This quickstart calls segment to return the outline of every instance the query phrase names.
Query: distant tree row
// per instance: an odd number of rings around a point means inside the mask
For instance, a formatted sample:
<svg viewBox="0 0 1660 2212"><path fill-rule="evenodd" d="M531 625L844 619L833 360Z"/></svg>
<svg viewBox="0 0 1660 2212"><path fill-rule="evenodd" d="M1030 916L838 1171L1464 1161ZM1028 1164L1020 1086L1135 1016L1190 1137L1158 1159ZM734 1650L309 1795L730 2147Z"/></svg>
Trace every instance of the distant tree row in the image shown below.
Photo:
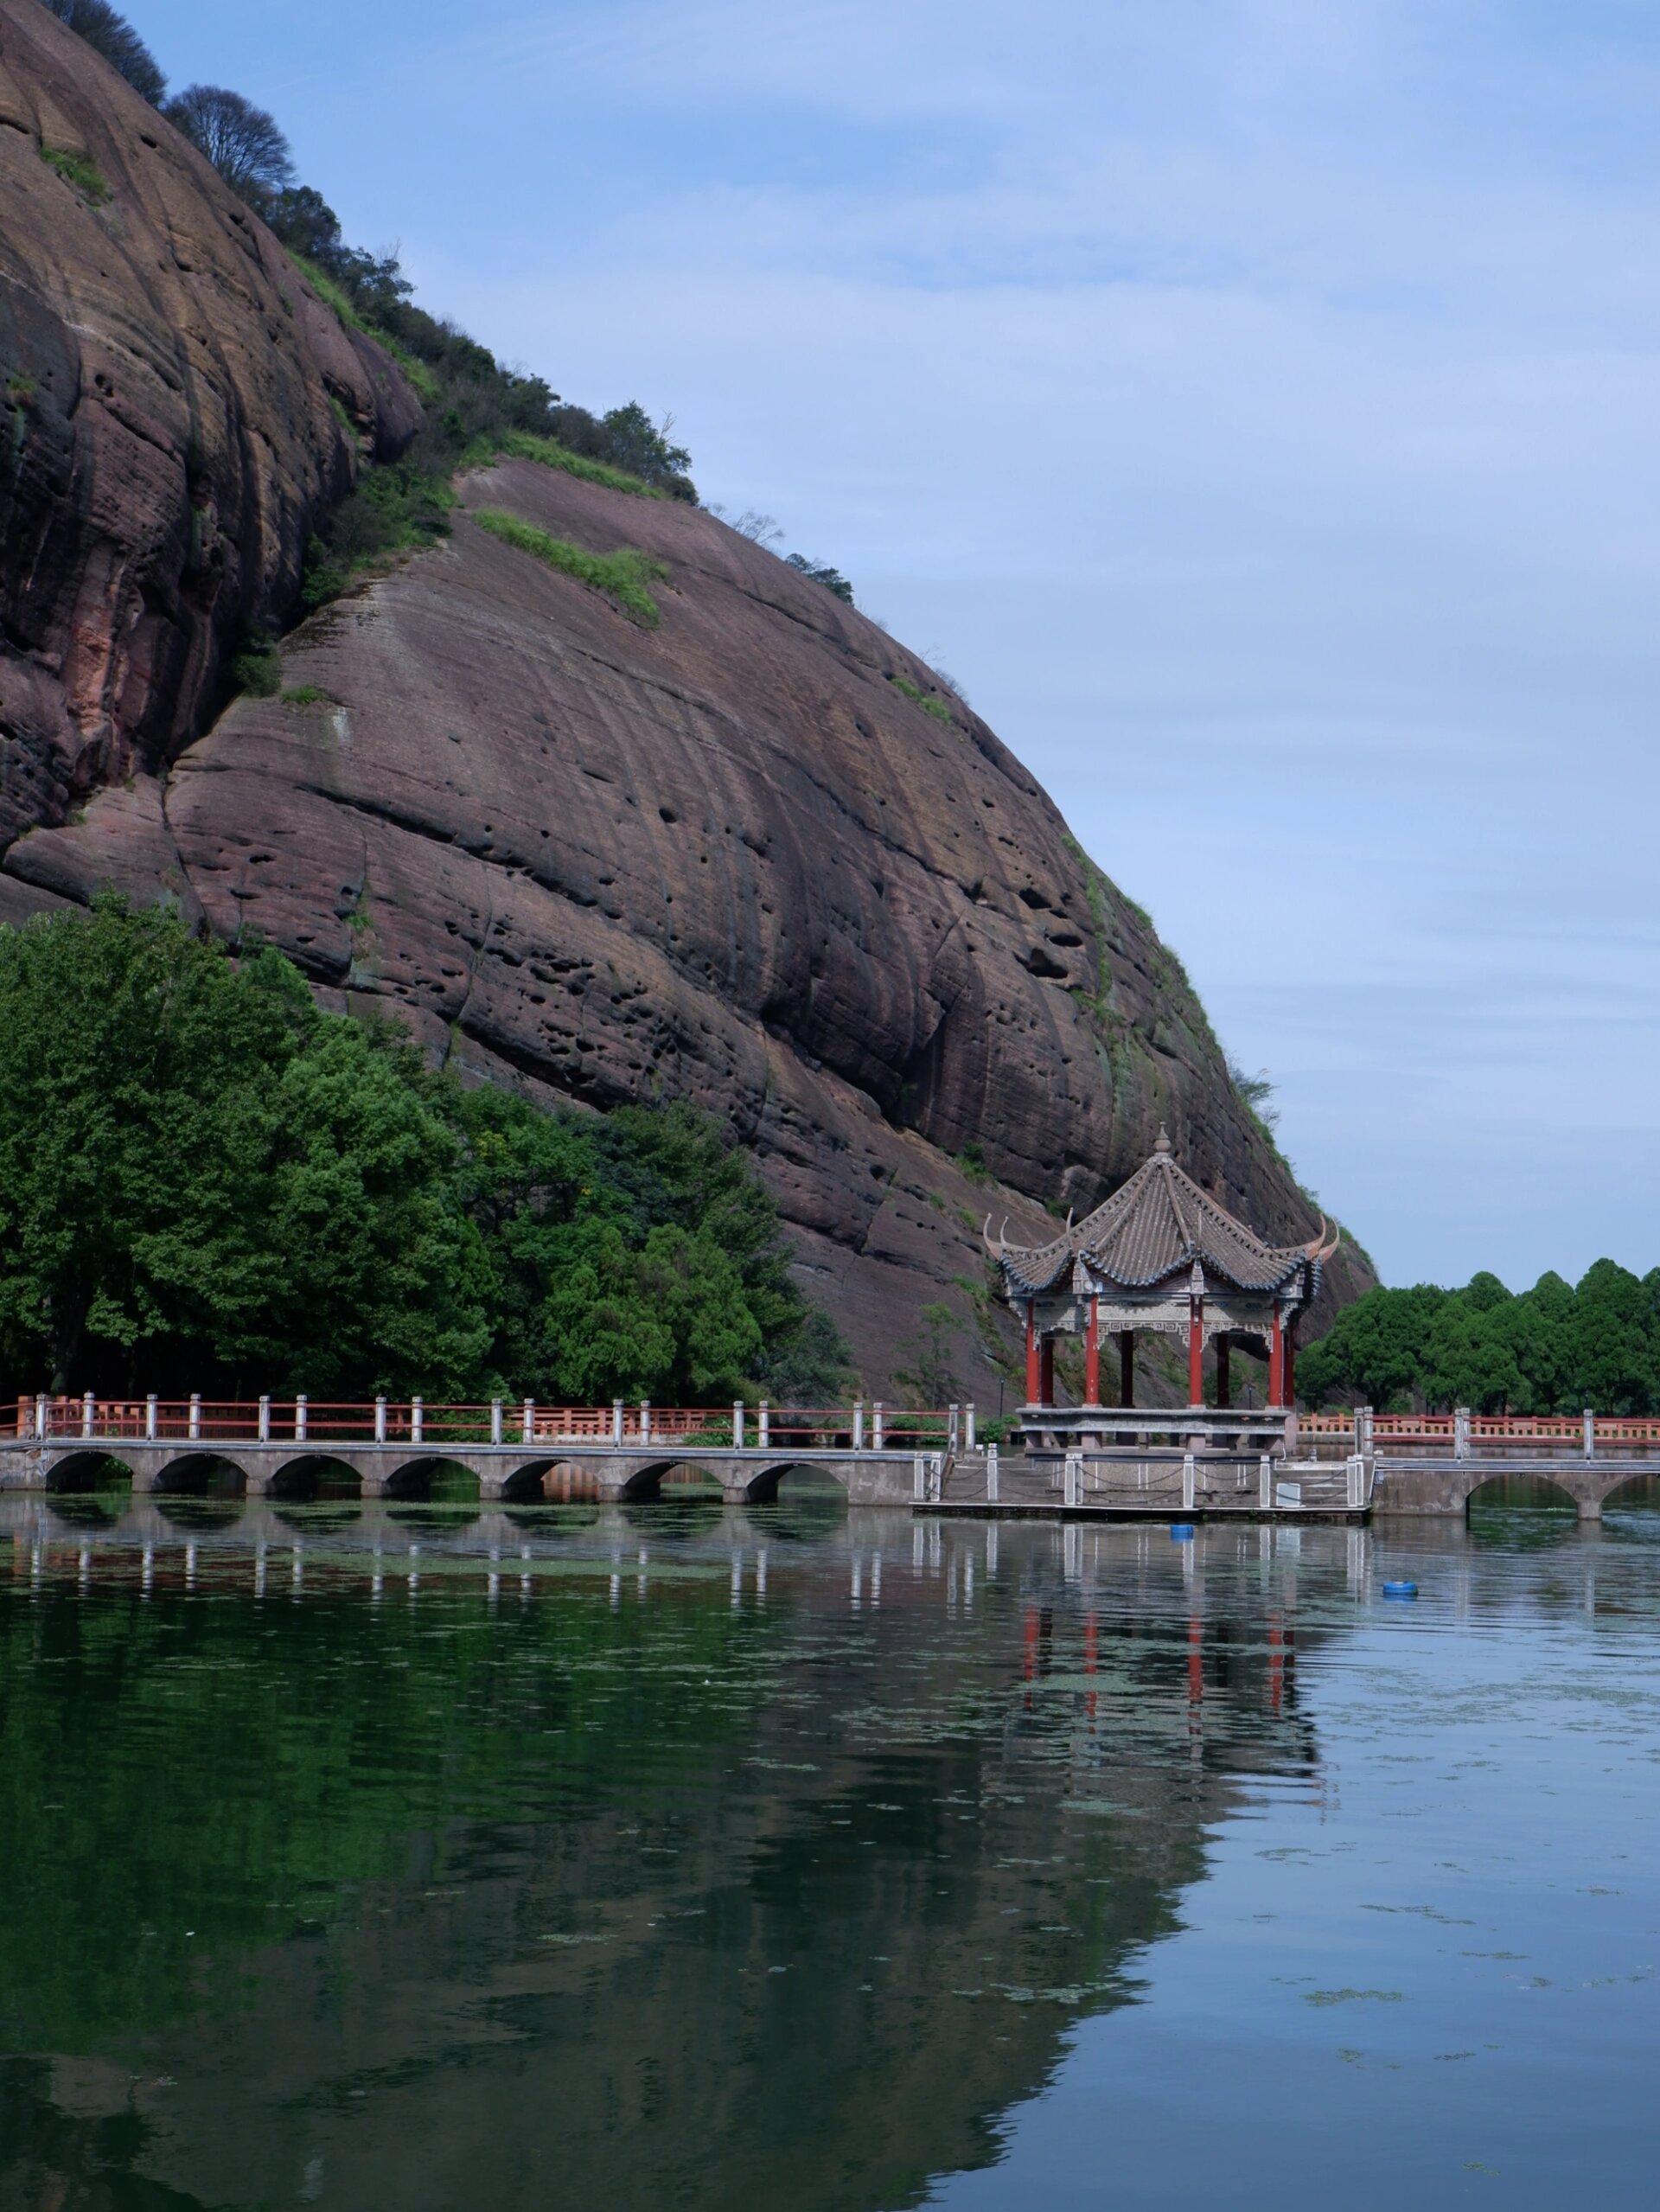
<svg viewBox="0 0 1660 2212"><path fill-rule="evenodd" d="M402 1030L322 1013L297 969L269 948L235 961L160 907L134 911L107 897L89 913L61 911L0 932L0 1395L54 1391L272 1394L362 1400L380 1390L476 1402L495 1395L587 1403L645 1396L661 1403L728 1403L742 1393L834 1403L847 1381L846 1349L828 1317L811 1313L792 1282L772 1202L722 1128L685 1104L579 1116L431 1071Z"/></svg>
<svg viewBox="0 0 1660 2212"><path fill-rule="evenodd" d="M1370 1404L1378 1410L1447 1410L1460 1406L1484 1413L1570 1414L1588 1407L1605 1413L1643 1414L1660 1410L1660 1268L1640 1278L1606 1258L1597 1261L1575 1288L1553 1271L1524 1293L1514 1295L1491 1273L1479 1273L1463 1288L1376 1288L1343 1310L1328 1335L1299 1354L1296 1370L1299 1397L1312 1408L1329 1402Z"/></svg>

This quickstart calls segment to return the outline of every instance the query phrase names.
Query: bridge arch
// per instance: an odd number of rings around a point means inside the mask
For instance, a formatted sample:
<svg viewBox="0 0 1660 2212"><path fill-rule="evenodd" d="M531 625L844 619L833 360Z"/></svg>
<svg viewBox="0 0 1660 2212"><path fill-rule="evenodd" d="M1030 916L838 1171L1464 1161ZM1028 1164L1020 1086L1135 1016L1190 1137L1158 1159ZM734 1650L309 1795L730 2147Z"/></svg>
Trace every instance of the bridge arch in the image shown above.
<svg viewBox="0 0 1660 2212"><path fill-rule="evenodd" d="M424 1454L402 1462L386 1479L385 1494L388 1501L411 1503L478 1504L483 1487L476 1471L463 1460L434 1454Z"/></svg>
<svg viewBox="0 0 1660 2212"><path fill-rule="evenodd" d="M1660 1477L1645 1472L1618 1477L1603 1494L1604 1511L1612 1509L1618 1511L1650 1509L1660 1506Z"/></svg>
<svg viewBox="0 0 1660 2212"><path fill-rule="evenodd" d="M1485 1474L1472 1481L1464 1499L1466 1517L1478 1506L1485 1509L1511 1507L1534 1511L1580 1512L1580 1501L1574 1490L1556 1477L1519 1467L1515 1471L1497 1474Z"/></svg>
<svg viewBox="0 0 1660 2212"><path fill-rule="evenodd" d="M757 1470L744 1486L744 1502L754 1504L769 1504L778 1501L782 1484L788 1475L801 1471L801 1462L792 1459L782 1459ZM824 1469L830 1481L846 1495L846 1485L833 1470Z"/></svg>
<svg viewBox="0 0 1660 2212"><path fill-rule="evenodd" d="M90 1492L108 1485L112 1474L124 1476L129 1484L137 1486L133 1468L118 1454L104 1448L93 1448L66 1454L53 1462L45 1478L48 1493L72 1493Z"/></svg>
<svg viewBox="0 0 1660 2212"><path fill-rule="evenodd" d="M229 1486L228 1477L246 1494L250 1486L247 1468L231 1454L215 1448L191 1448L168 1460L156 1470L150 1486L154 1493L197 1494Z"/></svg>
<svg viewBox="0 0 1660 2212"><path fill-rule="evenodd" d="M274 1500L312 1499L327 1492L330 1496L361 1496L361 1475L348 1460L325 1453L314 1452L297 1454L278 1466L268 1478L265 1493Z"/></svg>

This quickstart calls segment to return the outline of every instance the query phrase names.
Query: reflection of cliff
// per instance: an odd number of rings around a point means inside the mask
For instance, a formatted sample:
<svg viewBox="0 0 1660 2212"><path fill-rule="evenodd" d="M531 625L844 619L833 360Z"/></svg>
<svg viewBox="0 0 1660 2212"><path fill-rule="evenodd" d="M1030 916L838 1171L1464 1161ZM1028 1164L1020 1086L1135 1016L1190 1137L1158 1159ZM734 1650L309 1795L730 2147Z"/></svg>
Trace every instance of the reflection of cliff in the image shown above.
<svg viewBox="0 0 1660 2212"><path fill-rule="evenodd" d="M1041 2086L1079 2013L1127 2000L1135 1950L1175 1924L1175 1893L1204 1872L1202 1824L1224 1814L1240 1768L1306 1771L1311 1755L1255 1593L1187 1588L1170 1559L1089 1593L1058 1572L1048 1532L1003 1533L997 1575L987 1580L984 1531L948 1530L932 1556L892 1522L879 1589L846 1542L773 1551L766 1606L748 1581L735 1610L724 1552L651 1550L680 1571L610 1605L603 1563L486 1609L476 1578L368 1603L361 1587L278 1601L195 1603L93 1582L86 1600L51 1570L31 1605L18 1554L0 1589L0 1819L7 1863L49 1868L39 1912L0 1934L10 2047L83 2049L54 2071L50 2128L19 2074L0 2186L27 2203L46 2172L95 2171L94 2138L129 2107L137 2170L204 2204L292 2200L405 2208L771 2204L870 2209L918 2202L929 2174L986 2163L1003 2112ZM73 1819L48 1812L45 1762L84 1779ZM62 2205L124 2202L90 2185ZM37 2003L58 2011L44 2039L29 2016Z"/></svg>

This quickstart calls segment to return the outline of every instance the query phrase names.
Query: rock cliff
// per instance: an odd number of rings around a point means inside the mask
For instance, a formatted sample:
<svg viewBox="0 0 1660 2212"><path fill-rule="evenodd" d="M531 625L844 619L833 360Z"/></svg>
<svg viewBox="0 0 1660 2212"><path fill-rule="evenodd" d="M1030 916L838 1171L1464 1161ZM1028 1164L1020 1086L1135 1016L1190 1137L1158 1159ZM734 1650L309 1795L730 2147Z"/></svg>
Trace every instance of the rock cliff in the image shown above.
<svg viewBox="0 0 1660 2212"><path fill-rule="evenodd" d="M944 1300L963 1317L956 1374L985 1403L990 1390L980 1219L1095 1203L1142 1159L1164 1120L1191 1173L1274 1239L1312 1234L1318 1220L1242 1100L1187 978L1140 913L1081 854L1056 807L987 726L875 624L702 510L607 489L519 458L463 477L450 538L314 617L285 639L283 697L239 699L212 719L227 639L291 608L306 533L365 459L410 436L416 403L379 349L340 329L271 237L151 111L29 0L0 0L0 368L14 392L11 475L0 475L0 916L117 886L177 898L227 941L253 931L284 948L335 1003L393 1009L461 1068L594 1104L686 1095L731 1120L779 1199L808 1289L840 1319L871 1387L884 1390L922 1302ZM478 525L484 510L598 554L631 547L656 566L651 628L591 585ZM42 160L42 146L85 149L111 189L99 207ZM1329 1273L1329 1298L1352 1295L1370 1272L1347 1250Z"/></svg>

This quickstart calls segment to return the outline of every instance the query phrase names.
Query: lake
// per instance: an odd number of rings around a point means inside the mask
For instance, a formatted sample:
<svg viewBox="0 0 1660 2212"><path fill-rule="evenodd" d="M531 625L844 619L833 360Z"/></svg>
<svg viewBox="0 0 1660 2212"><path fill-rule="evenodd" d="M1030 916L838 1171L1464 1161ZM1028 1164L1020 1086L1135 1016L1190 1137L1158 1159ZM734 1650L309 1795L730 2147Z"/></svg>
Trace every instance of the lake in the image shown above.
<svg viewBox="0 0 1660 2212"><path fill-rule="evenodd" d="M789 1490L776 1507L454 1508L85 1497L0 1501L0 2202L25 2212L167 2212L298 2205L444 2212L788 2206L795 2212L1095 2207L1650 2207L1655 2200L1651 2076L1660 2042L1660 1513L1484 1512L1471 1526L1093 1528L861 1512Z"/></svg>

